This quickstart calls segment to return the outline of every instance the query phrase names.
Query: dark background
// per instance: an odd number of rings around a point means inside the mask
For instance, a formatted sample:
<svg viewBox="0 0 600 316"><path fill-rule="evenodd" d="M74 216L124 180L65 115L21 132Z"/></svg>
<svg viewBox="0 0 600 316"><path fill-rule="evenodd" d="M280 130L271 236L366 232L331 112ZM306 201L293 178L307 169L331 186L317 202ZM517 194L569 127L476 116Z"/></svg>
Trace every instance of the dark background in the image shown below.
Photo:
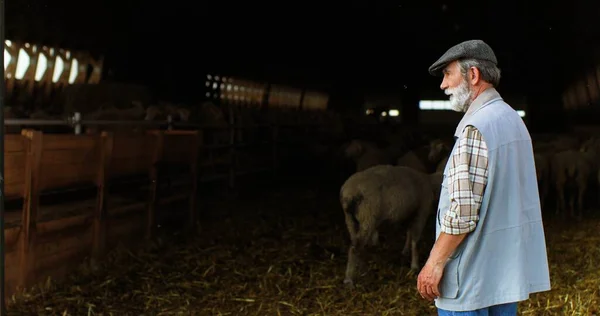
<svg viewBox="0 0 600 316"><path fill-rule="evenodd" d="M237 76L323 90L330 94L330 103L339 108L361 106L364 93L400 93L410 106L403 115L417 115L416 101L422 98L444 98L439 79L429 76L426 68L450 47L461 41L476 38L485 40L496 52L503 75L499 92L527 96L531 126L538 129L551 129L564 123L561 95L566 85L597 65L600 5L593 1L534 2L530 1L437 1L340 3L278 2L274 3L209 1L82 1L64 0L42 1L22 0L6 2L6 38L91 51L106 56L104 79L137 82L151 86L157 94L179 101L194 101L203 97L199 90L207 73Z"/></svg>

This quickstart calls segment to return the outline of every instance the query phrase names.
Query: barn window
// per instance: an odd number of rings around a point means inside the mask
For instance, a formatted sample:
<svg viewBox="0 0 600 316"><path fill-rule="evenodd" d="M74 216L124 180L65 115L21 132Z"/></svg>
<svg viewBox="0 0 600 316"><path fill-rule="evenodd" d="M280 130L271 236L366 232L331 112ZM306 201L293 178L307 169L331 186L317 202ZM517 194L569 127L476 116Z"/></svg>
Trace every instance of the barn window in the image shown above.
<svg viewBox="0 0 600 316"><path fill-rule="evenodd" d="M64 62L60 56L57 56L53 75L52 80L53 83L59 82L58 81L64 69Z"/></svg>
<svg viewBox="0 0 600 316"><path fill-rule="evenodd" d="M422 110L452 110L452 108L450 104L450 101L444 100L421 100L419 103L419 108ZM525 117L526 113L522 110L518 110L517 113L518 113L520 117ZM390 117L391 115L391 111L394 111L390 109Z"/></svg>
<svg viewBox="0 0 600 316"><path fill-rule="evenodd" d="M47 59L45 55L41 53L38 56L38 61L35 74L35 81L40 81L42 78L47 68Z"/></svg>
<svg viewBox="0 0 600 316"><path fill-rule="evenodd" d="M69 80L68 79L69 84L73 84L75 81L78 75L78 68L79 70L78 60L74 58L73 57L72 64L70 71Z"/></svg>
<svg viewBox="0 0 600 316"><path fill-rule="evenodd" d="M15 78L19 80L23 79L28 68L30 64L30 57L25 50L21 48L19 51L18 60L17 66L15 74Z"/></svg>
<svg viewBox="0 0 600 316"><path fill-rule="evenodd" d="M4 69L6 70L8 65L10 62L12 58L12 57L9 52L5 49L4 52Z"/></svg>
<svg viewBox="0 0 600 316"><path fill-rule="evenodd" d="M419 103L419 109L422 110L452 110L452 108L449 100L421 100Z"/></svg>

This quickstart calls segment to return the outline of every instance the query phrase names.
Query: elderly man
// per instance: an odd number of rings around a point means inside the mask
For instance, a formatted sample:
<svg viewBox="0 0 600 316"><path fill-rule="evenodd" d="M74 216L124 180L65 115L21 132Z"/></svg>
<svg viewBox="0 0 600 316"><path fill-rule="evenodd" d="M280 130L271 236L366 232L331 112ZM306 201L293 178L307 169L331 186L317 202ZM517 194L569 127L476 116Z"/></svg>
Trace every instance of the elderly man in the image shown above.
<svg viewBox="0 0 600 316"><path fill-rule="evenodd" d="M482 40L471 40L453 46L429 68L430 75L443 76L441 88L449 96L454 111L465 113L455 132L456 143L445 168L436 220L436 241L425 264L418 277L417 288L423 298L435 302L439 315L516 315L518 302L527 299L531 293L550 290L549 271L531 138L522 119L502 98L496 89L500 79L496 56L491 48Z"/></svg>

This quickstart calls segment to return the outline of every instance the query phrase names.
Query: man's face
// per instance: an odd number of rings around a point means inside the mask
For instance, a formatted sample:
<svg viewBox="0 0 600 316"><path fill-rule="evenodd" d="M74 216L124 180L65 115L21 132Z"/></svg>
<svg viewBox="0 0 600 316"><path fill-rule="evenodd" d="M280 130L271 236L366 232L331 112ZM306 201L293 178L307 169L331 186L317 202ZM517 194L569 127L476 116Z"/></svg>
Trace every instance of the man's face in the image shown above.
<svg viewBox="0 0 600 316"><path fill-rule="evenodd" d="M466 112L471 102L472 91L467 81L462 75L457 61L454 61L443 70L444 75L442 83L440 87L444 91L446 95L450 95L449 99L453 110L459 112Z"/></svg>

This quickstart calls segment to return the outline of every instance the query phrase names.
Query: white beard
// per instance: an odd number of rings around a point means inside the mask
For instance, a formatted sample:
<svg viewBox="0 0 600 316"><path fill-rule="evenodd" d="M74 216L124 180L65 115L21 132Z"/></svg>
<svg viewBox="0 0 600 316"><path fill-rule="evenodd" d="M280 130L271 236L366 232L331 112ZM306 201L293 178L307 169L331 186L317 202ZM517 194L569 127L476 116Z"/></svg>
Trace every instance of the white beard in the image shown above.
<svg viewBox="0 0 600 316"><path fill-rule="evenodd" d="M466 112L468 108L472 101L471 98L472 92L469 88L468 84L466 80L462 80L459 86L454 88L449 88L445 90L445 94L450 96L449 100L451 105L452 109L457 112Z"/></svg>

